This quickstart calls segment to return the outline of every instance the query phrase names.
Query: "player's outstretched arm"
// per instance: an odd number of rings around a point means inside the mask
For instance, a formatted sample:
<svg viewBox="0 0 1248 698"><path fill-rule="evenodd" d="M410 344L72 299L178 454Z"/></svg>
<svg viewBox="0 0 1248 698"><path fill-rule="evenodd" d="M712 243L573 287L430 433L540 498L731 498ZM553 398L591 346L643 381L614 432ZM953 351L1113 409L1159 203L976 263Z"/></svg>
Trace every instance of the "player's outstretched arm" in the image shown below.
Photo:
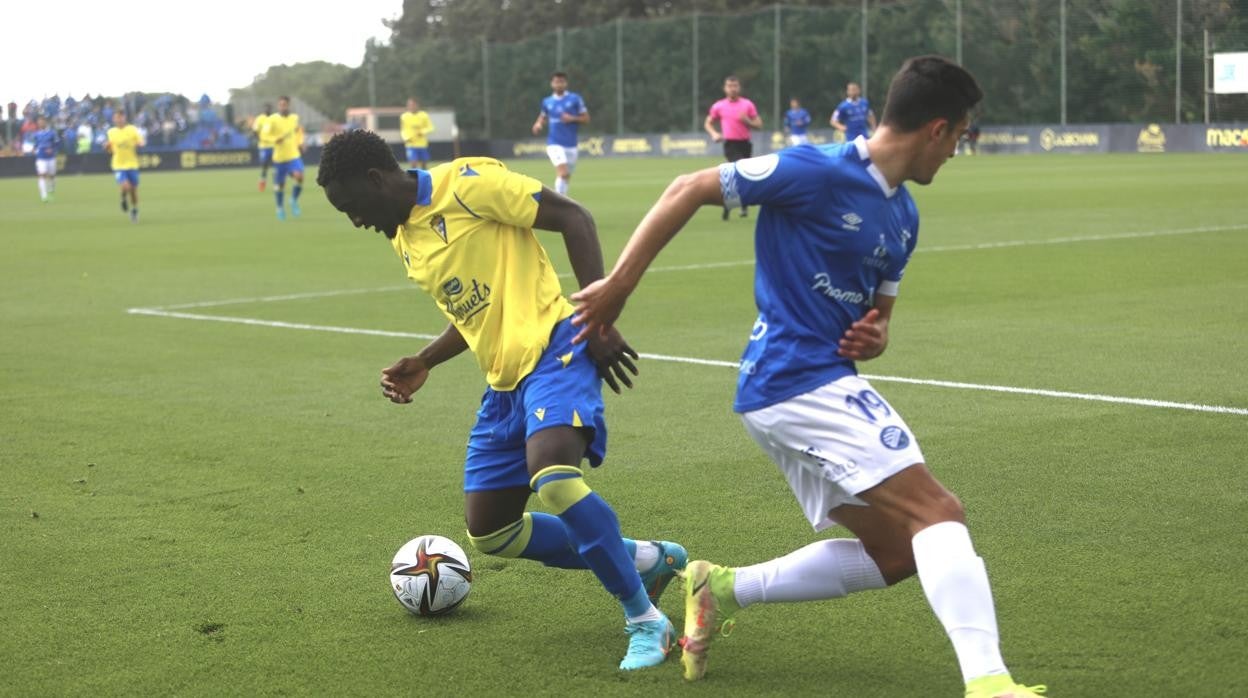
<svg viewBox="0 0 1248 698"><path fill-rule="evenodd" d="M533 125L531 130L534 135L538 135L541 131L545 124L546 118L545 113L539 113L539 114Z"/></svg>
<svg viewBox="0 0 1248 698"><path fill-rule="evenodd" d="M420 389L428 378L431 369L465 351L469 347L461 334L453 324L448 324L447 328L435 339L416 355L402 358L394 364L382 370L380 385L383 396L397 404L406 404L412 402L412 395Z"/></svg>
<svg viewBox="0 0 1248 698"><path fill-rule="evenodd" d="M714 128L713 122L715 117L708 115L704 121L704 129L709 134L713 141L719 142L723 136Z"/></svg>
<svg viewBox="0 0 1248 698"><path fill-rule="evenodd" d="M595 222L588 210L574 201L544 187L533 227L562 234L573 271L582 288L602 279L604 266ZM599 375L615 393L620 393L620 383L631 389L632 383L629 373L637 375L638 371L633 361L639 357L618 332L613 329L590 339L589 352L597 365Z"/></svg>
<svg viewBox="0 0 1248 698"><path fill-rule="evenodd" d="M627 298L636 287L645 271L661 250L692 217L699 207L706 205L723 205L718 166L679 176L669 186L637 227L608 277L585 286L570 297L578 305L572 322L582 328L573 342L578 342L610 330L618 318Z"/></svg>

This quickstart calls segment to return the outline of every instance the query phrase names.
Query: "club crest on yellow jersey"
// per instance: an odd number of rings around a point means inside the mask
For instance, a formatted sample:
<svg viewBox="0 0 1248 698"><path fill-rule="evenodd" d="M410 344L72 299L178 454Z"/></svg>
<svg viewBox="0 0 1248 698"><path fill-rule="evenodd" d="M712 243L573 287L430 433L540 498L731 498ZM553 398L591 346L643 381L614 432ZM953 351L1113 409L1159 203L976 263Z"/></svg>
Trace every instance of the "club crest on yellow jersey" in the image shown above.
<svg viewBox="0 0 1248 698"><path fill-rule="evenodd" d="M444 243L448 243L448 237L445 219L442 215L434 215L430 221L430 226L438 236L442 239Z"/></svg>

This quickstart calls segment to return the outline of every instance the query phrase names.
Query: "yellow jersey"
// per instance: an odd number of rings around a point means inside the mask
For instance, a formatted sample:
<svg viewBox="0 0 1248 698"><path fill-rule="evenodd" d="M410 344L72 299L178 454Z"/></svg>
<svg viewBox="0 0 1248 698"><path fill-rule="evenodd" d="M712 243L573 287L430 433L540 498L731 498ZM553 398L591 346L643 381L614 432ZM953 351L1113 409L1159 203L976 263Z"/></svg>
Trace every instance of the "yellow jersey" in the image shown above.
<svg viewBox="0 0 1248 698"><path fill-rule="evenodd" d="M291 161L301 157L300 146L303 142L303 132L299 122L299 114L291 113L284 116L278 113L267 116L261 138L266 136L274 142L273 163L281 163Z"/></svg>
<svg viewBox="0 0 1248 698"><path fill-rule="evenodd" d="M136 127L132 124L119 128L115 126L107 130L107 140L111 147L111 169L115 171L120 170L136 170L140 168L137 156L137 149L145 144L141 135Z"/></svg>
<svg viewBox="0 0 1248 698"><path fill-rule="evenodd" d="M534 369L557 322L571 316L574 306L565 298L549 257L532 230L543 185L536 179L509 171L501 162L490 158L461 158L426 171L412 171L418 182L418 202L391 242L404 264L408 277L433 298L443 315L454 324L474 354L491 388L509 392Z"/></svg>
<svg viewBox="0 0 1248 698"><path fill-rule="evenodd" d="M422 110L415 112L406 112L401 115L400 122L401 137L407 147L428 147L428 134L434 132L434 127L426 111Z"/></svg>
<svg viewBox="0 0 1248 698"><path fill-rule="evenodd" d="M261 149L273 148L275 143L271 135L265 128L268 121L271 115L262 114L255 117L253 121L253 130L256 132L258 139L257 147Z"/></svg>

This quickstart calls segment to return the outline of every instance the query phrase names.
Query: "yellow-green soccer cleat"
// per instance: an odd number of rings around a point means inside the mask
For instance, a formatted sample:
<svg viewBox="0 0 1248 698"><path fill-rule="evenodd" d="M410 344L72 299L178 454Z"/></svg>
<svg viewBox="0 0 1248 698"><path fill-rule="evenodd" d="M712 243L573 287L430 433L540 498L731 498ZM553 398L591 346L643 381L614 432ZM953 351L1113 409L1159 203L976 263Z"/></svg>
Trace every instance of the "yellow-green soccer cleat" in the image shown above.
<svg viewBox="0 0 1248 698"><path fill-rule="evenodd" d="M967 683L965 698L1039 698L1046 692L1047 687L1043 685L1032 686L1028 687L1014 682L1009 674L980 677Z"/></svg>
<svg viewBox="0 0 1248 698"><path fill-rule="evenodd" d="M683 636L680 642L682 649L682 662L685 680L699 680L705 675L707 660L706 654L711 640L718 630L726 636L731 630L734 623L732 616L740 607L736 601L733 587L735 576L733 569L699 560L688 563L684 573L686 617Z"/></svg>
<svg viewBox="0 0 1248 698"><path fill-rule="evenodd" d="M629 671L660 665L666 658L675 642L675 628L667 617L660 612L661 618L657 620L632 623L626 624L626 631L630 636L628 651L618 667L622 670Z"/></svg>
<svg viewBox="0 0 1248 698"><path fill-rule="evenodd" d="M688 559L688 554L684 547L676 543L665 541L650 541L659 548L659 558L656 564L648 571L640 575L643 585L652 604L657 607L661 595L672 579L678 574L685 569Z"/></svg>

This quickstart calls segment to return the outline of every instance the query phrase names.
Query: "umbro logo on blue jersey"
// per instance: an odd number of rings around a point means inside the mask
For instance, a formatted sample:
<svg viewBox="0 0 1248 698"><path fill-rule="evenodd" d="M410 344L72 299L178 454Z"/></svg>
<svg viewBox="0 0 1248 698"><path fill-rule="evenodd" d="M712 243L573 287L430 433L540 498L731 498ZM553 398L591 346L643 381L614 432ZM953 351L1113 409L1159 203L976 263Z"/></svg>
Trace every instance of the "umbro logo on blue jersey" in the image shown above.
<svg viewBox="0 0 1248 698"><path fill-rule="evenodd" d="M858 214L852 212L845 214L841 217L845 224L846 229L854 231L858 231L859 227L863 220Z"/></svg>

